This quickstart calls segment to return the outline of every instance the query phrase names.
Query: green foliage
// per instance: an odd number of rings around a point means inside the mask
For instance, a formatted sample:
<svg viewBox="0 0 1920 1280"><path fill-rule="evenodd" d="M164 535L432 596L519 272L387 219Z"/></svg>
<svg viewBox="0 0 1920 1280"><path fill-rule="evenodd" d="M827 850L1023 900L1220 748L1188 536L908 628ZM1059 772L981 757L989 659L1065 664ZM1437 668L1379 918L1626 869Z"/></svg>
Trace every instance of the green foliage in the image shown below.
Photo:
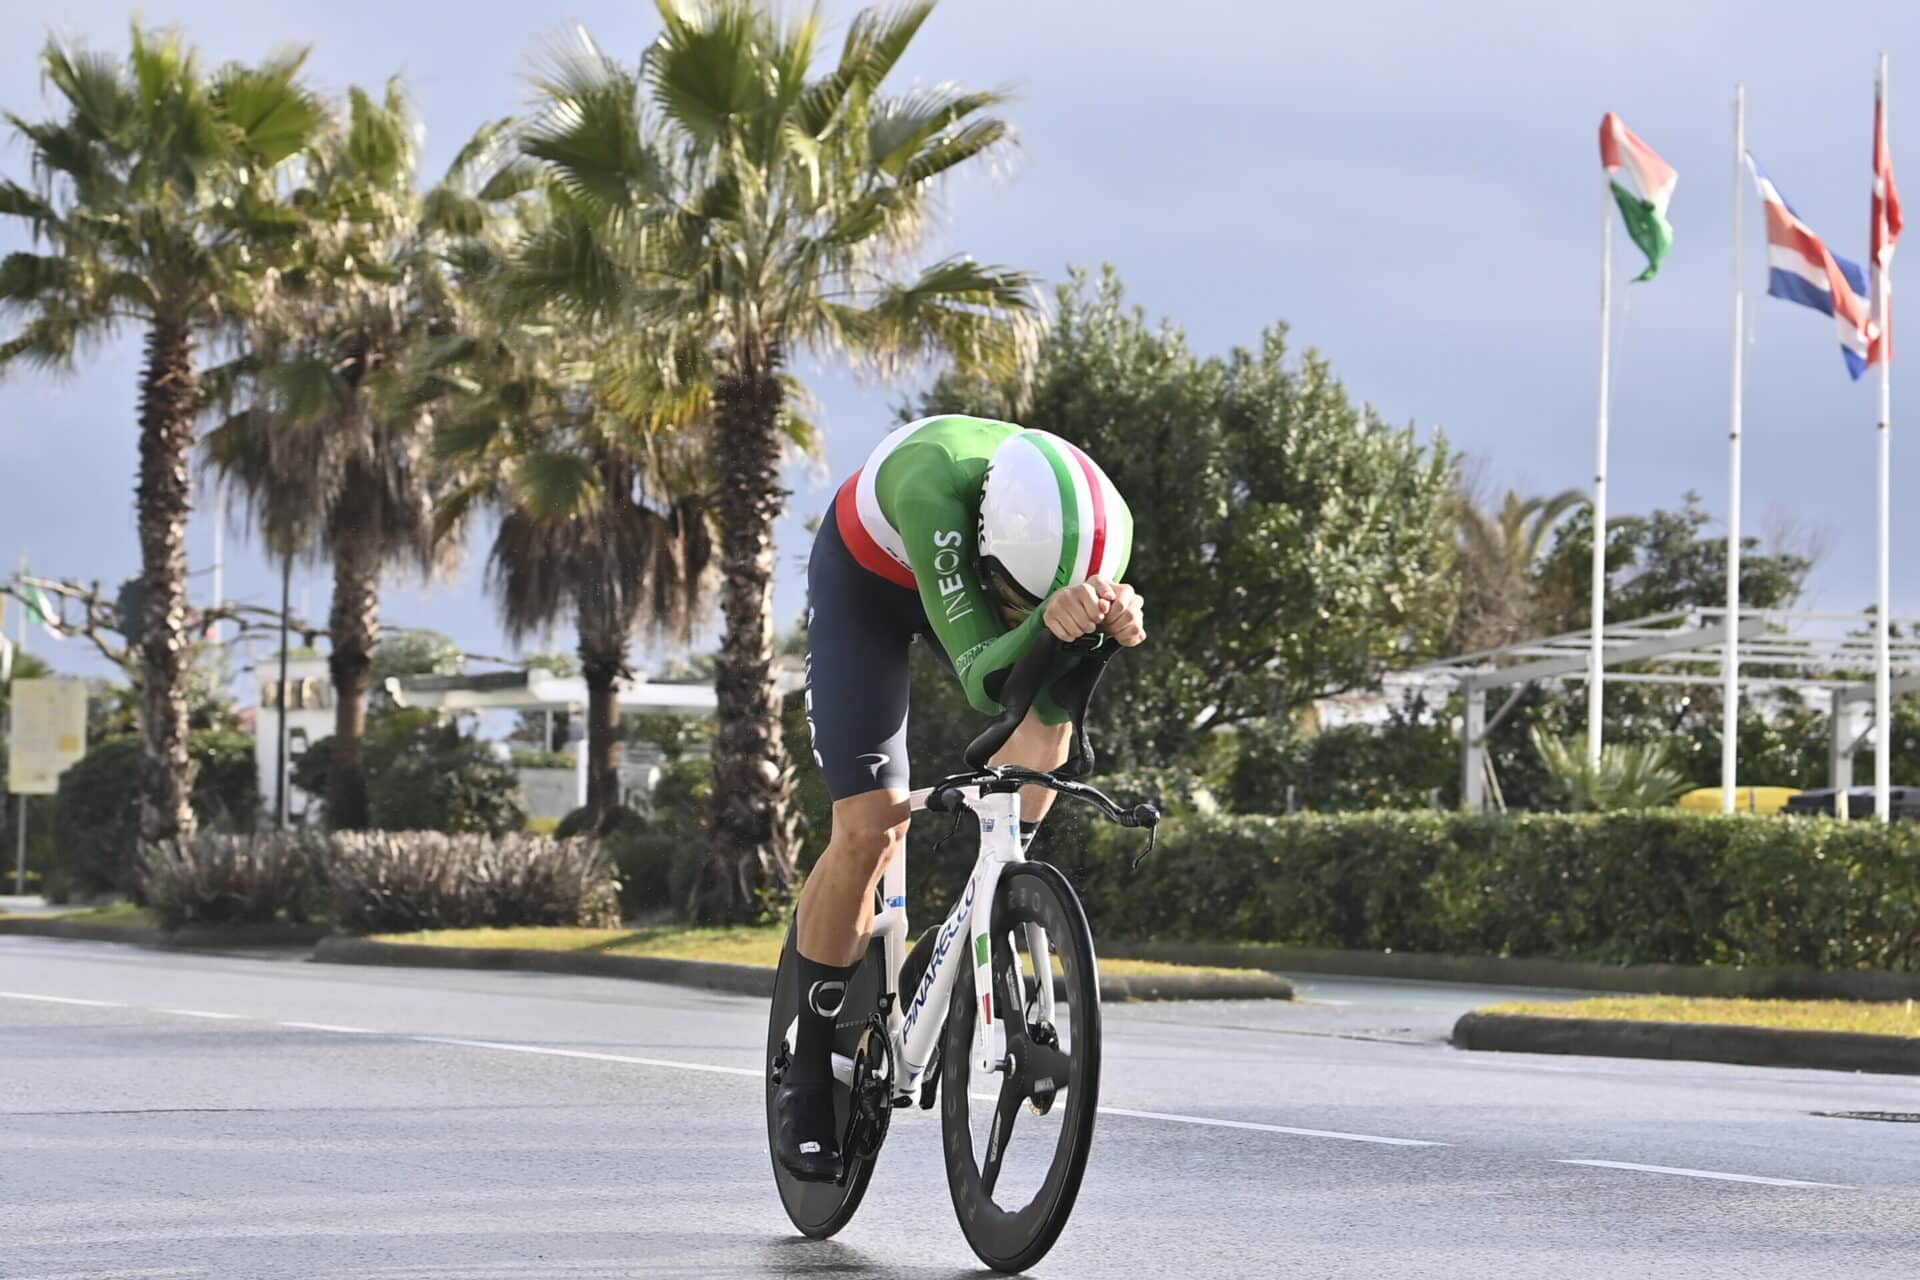
<svg viewBox="0 0 1920 1280"><path fill-rule="evenodd" d="M471 739L457 738L430 751L411 751L398 755L382 771L371 775L370 811L376 827L389 832L484 833L499 836L522 829L526 814L513 769L497 758L488 745Z"/></svg>
<svg viewBox="0 0 1920 1280"><path fill-rule="evenodd" d="M706 717L656 713L628 713L621 717L620 734L623 741L648 744L657 749L668 763L680 761L690 751L707 748L713 740L714 723Z"/></svg>
<svg viewBox="0 0 1920 1280"><path fill-rule="evenodd" d="M139 858L138 875L147 906L163 928L264 924L281 917L298 924L309 919L319 900L323 850L315 838L304 832L223 835L201 832L192 837L177 838L147 847Z"/></svg>
<svg viewBox="0 0 1920 1280"><path fill-rule="evenodd" d="M612 867L598 843L587 840L562 840L516 832L495 838L474 834L372 831L333 834L328 841L327 868L333 920L342 928L361 933L476 927L547 926L613 927L619 924L618 887Z"/></svg>
<svg viewBox="0 0 1920 1280"><path fill-rule="evenodd" d="M1233 737L1234 752L1224 788L1224 798L1233 812L1286 813L1289 787L1297 810L1324 812L1425 809L1458 805L1458 748L1450 725L1430 719L1424 706L1411 704L1396 708L1384 725L1345 725L1310 734L1297 733L1286 722L1264 721L1244 725Z"/></svg>
<svg viewBox="0 0 1920 1280"><path fill-rule="evenodd" d="M370 677L374 688L380 688L386 678L410 675L452 675L464 672L466 656L456 643L442 633L428 630L410 629L386 633L373 655Z"/></svg>
<svg viewBox="0 0 1920 1280"><path fill-rule="evenodd" d="M1604 742L1597 763L1590 758L1584 738L1556 737L1534 728L1529 741L1559 791L1564 795L1566 807L1576 811L1604 811L1657 808L1669 805L1690 788L1689 780L1672 762L1667 744Z"/></svg>
<svg viewBox="0 0 1920 1280"><path fill-rule="evenodd" d="M1688 492L1679 510L1658 509L1645 516L1609 520L1607 556L1607 621L1618 622L1678 610L1724 605L1726 597L1726 539L1701 536L1710 519L1696 494ZM1588 626L1593 528L1590 508L1581 507L1557 528L1552 547L1538 567L1534 583L1543 605L1542 620L1548 633L1577 629ZM1778 608L1790 605L1800 597L1812 561L1790 552L1763 553L1759 539L1742 538L1741 593L1743 608Z"/></svg>
<svg viewBox="0 0 1920 1280"><path fill-rule="evenodd" d="M1022 386L943 377L920 404L920 411L998 414L1054 432L1083 447L1107 469L1136 516L1136 542L1126 577L1147 599L1150 642L1110 670L1095 714L1101 741L1122 764L1167 763L1193 750L1210 728L1287 714L1328 693L1368 686L1388 663L1437 646L1451 612L1455 462L1442 439L1427 446L1352 401L1321 357L1290 352L1284 326L1269 328L1254 346L1217 359L1197 356L1177 330L1127 306L1118 278L1110 270L1094 284L1082 272L1059 294L1058 319L1043 343L1026 408Z"/></svg>
<svg viewBox="0 0 1920 1280"><path fill-rule="evenodd" d="M1099 935L1130 938L1233 939L1312 947L1553 957L1613 962L1920 970L1920 824L1843 823L1813 818L1756 818L1641 812L1592 815L1471 816L1435 813L1268 816L1181 816L1164 823L1155 853L1129 873L1139 843L1135 834L1104 826L1093 829L1081 859L1068 865Z"/></svg>
<svg viewBox="0 0 1920 1280"><path fill-rule="evenodd" d="M123 734L97 743L61 777L53 817L58 856L52 872L70 892L83 896L117 891L138 898L141 890L137 874L139 835L138 794L132 783L140 768L141 748L138 737ZM230 831L251 831L261 805L251 737L236 733L217 731L192 734L188 750L197 772L190 799L200 823Z"/></svg>
<svg viewBox="0 0 1920 1280"><path fill-rule="evenodd" d="M523 749L513 749L510 754L510 764L514 769L537 770L572 770L577 766L572 754L562 751L543 751Z"/></svg>

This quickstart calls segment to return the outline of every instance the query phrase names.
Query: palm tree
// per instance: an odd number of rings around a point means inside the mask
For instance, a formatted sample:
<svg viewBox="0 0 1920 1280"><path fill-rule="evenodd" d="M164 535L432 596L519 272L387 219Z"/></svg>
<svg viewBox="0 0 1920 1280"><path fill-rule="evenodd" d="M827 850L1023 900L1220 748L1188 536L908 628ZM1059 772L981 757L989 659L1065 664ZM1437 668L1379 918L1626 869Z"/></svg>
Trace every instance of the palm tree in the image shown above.
<svg viewBox="0 0 1920 1280"><path fill-rule="evenodd" d="M1036 313L1031 278L955 256L905 277L943 174L1004 147L1009 126L989 114L1005 96L943 85L890 96L881 87L934 7L930 1L862 12L850 26L837 65L817 71L818 14L785 24L755 0L657 0L664 28L639 68L649 107L615 111L616 94L593 97L608 109L574 116L569 129L527 147L580 202L605 212L587 223L557 226L527 245L532 294L583 322L636 327L650 334L678 372L710 368L716 513L720 528L722 639L714 680L718 706L710 860L701 881L700 914L715 921L752 918L796 877L788 766L773 679L773 526L785 508L782 431L790 410L786 364L797 349L847 356L866 369L886 371L906 359L944 354L1007 377L1030 354ZM550 96L624 74L591 48L560 63L545 90Z"/></svg>
<svg viewBox="0 0 1920 1280"><path fill-rule="evenodd" d="M419 353L442 337L451 320L444 257L452 237L479 234L487 216L473 179L504 126L488 125L461 151L441 183L423 196L418 193L415 119L398 82L390 82L383 102L353 88L344 125L314 150L298 204L308 222L297 259L281 272L270 303L251 326L249 348L219 380L252 399L208 437L212 464L241 484L269 544L332 562L329 670L337 696L326 813L334 829L362 829L369 820L363 745L370 671L380 638L379 593L385 567L404 562L430 573L458 543L434 536L434 508L444 481L431 456L432 414L413 366Z"/></svg>
<svg viewBox="0 0 1920 1280"><path fill-rule="evenodd" d="M463 479L439 506L442 525L460 522L475 503L488 503L500 514L487 568L509 634L518 643L569 617L576 624L581 673L587 686L588 812L598 829L618 803L619 732L618 681L632 675L626 658L636 629L689 641L711 578L712 547L705 495L704 452L693 429L705 404L698 387L677 397L647 373L648 363L620 341L598 345L535 318L502 316L498 303L523 266L493 245L475 240L459 254L464 275L462 336L445 346L437 365L453 408L436 448ZM548 225L570 205L565 192L545 187L517 206L517 219ZM497 196L525 185L505 172L489 187Z"/></svg>
<svg viewBox="0 0 1920 1280"><path fill-rule="evenodd" d="M0 343L0 370L16 361L71 368L80 350L133 324L146 332L139 388L140 459L137 503L144 600L137 641L142 661L142 838L153 840L193 831L187 709L183 680L191 622L185 587L185 532L190 509L190 454L202 399L197 352L249 313L257 285L299 225L278 191L285 163L303 152L326 115L301 79L305 51L281 52L256 65L230 64L209 75L178 35L135 28L125 61L49 40L40 57L44 78L63 99L63 117L41 121L7 117L32 152L33 187L0 181L0 213L18 218L49 253L19 252L0 262L0 311L20 318L18 333Z"/></svg>
<svg viewBox="0 0 1920 1280"><path fill-rule="evenodd" d="M1471 652L1518 641L1537 631L1540 623L1532 577L1553 533L1570 512L1587 500L1581 491L1570 489L1548 497L1524 497L1509 489L1498 511L1485 511L1468 491L1456 495L1457 542L1462 596L1449 647L1454 652Z"/></svg>

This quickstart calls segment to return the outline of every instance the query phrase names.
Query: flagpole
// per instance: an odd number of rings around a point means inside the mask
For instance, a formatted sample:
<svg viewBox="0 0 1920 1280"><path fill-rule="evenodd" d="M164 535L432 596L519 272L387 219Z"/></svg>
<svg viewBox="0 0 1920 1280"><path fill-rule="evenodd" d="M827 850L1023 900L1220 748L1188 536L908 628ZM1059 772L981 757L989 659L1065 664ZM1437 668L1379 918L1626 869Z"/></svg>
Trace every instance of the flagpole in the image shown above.
<svg viewBox="0 0 1920 1280"><path fill-rule="evenodd" d="M1744 87L1736 84L1734 104L1733 224L1733 294L1727 566L1727 601L1723 658L1723 733L1721 759L1721 807L1724 814L1736 810L1738 715L1739 711L1738 654L1741 554L1741 495L1744 331L1742 243L1744 124Z"/></svg>
<svg viewBox="0 0 1920 1280"><path fill-rule="evenodd" d="M1599 765L1602 743L1603 650L1606 536L1606 488L1609 412L1611 305L1611 268L1614 203L1610 186L1603 184L1603 237L1599 382L1596 440L1596 473L1593 492L1593 546L1591 592L1591 628L1588 681L1588 758L1593 765Z"/></svg>
<svg viewBox="0 0 1920 1280"><path fill-rule="evenodd" d="M1891 349L1888 263L1876 263L1876 307L1880 321L1879 404L1877 431L1878 475L1878 585L1875 636L1876 660L1875 718L1875 815L1883 823L1890 820L1891 759L1894 739L1892 723L1890 659L1890 390ZM1883 52L1878 63L1877 106L1882 129L1886 120L1888 58ZM1876 169L1878 141L1876 137Z"/></svg>

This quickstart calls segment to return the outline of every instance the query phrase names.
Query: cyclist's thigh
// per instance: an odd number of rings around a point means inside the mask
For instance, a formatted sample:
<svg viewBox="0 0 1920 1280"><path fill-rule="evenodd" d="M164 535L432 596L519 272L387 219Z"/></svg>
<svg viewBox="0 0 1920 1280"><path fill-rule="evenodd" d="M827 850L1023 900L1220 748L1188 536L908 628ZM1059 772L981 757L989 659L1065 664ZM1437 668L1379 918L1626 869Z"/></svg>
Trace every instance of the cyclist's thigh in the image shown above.
<svg viewBox="0 0 1920 1280"><path fill-rule="evenodd" d="M809 610L806 699L813 751L834 801L878 789L906 789L909 777L906 741L911 639L924 616L915 593L888 582L858 565L843 546L831 512L820 528L809 564Z"/></svg>

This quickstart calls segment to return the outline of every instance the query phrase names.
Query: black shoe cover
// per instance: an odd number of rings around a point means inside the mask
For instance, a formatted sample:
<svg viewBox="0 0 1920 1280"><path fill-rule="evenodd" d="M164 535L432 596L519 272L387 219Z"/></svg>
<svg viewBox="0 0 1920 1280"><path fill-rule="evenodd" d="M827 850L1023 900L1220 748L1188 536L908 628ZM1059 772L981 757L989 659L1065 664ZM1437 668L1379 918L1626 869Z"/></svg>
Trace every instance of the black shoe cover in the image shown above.
<svg viewBox="0 0 1920 1280"><path fill-rule="evenodd" d="M781 1086L776 1097L775 1158L794 1178L804 1181L833 1182L842 1178L844 1166L839 1147L833 1099L833 1083L789 1084Z"/></svg>

